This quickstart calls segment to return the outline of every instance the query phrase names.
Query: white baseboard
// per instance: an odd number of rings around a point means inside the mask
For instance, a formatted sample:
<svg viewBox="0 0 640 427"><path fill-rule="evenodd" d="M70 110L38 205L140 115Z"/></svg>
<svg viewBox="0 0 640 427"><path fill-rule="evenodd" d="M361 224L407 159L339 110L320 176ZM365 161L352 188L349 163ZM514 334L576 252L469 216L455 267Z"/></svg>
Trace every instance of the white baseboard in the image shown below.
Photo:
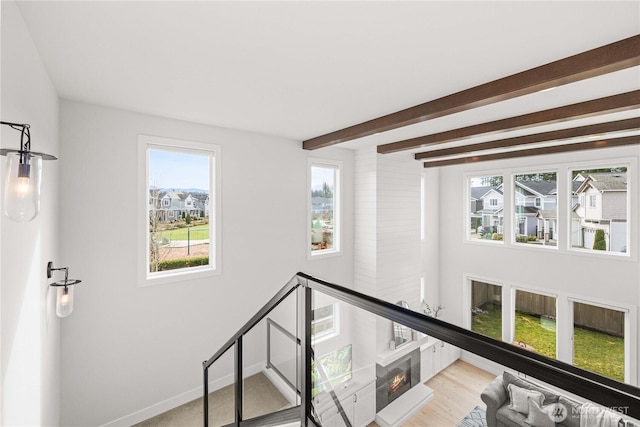
<svg viewBox="0 0 640 427"><path fill-rule="evenodd" d="M100 427L127 427L161 414L193 400L203 397L203 387L201 386L152 405L130 414L104 424ZM234 383L234 375L230 374L216 380L209 382L209 392L214 391ZM251 376L264 370L267 362L261 362L243 369L244 376Z"/></svg>
<svg viewBox="0 0 640 427"><path fill-rule="evenodd" d="M297 406L297 393L277 374L271 369L264 369L263 372L272 383L278 390L287 400L292 406Z"/></svg>
<svg viewBox="0 0 640 427"><path fill-rule="evenodd" d="M460 359L468 363L484 370L493 374L497 376L502 374L507 368L499 364L481 357L469 352L462 350Z"/></svg>

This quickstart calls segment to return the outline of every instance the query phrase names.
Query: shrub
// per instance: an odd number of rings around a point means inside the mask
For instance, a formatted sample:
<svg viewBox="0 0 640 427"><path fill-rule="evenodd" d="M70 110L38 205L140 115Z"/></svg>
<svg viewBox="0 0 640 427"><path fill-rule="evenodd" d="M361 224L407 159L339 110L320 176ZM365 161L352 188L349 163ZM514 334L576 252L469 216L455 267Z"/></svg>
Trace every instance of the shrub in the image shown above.
<svg viewBox="0 0 640 427"><path fill-rule="evenodd" d="M492 240L503 240L503 235L499 233L493 233L492 236Z"/></svg>
<svg viewBox="0 0 640 427"><path fill-rule="evenodd" d="M163 271L191 267L205 265L209 265L209 257L199 257L197 258L185 259L181 259L161 261L158 265L158 271ZM153 268L153 264L150 271L154 271Z"/></svg>
<svg viewBox="0 0 640 427"><path fill-rule="evenodd" d="M185 221L187 225L191 224L191 217L189 213L187 213L185 219Z"/></svg>
<svg viewBox="0 0 640 427"><path fill-rule="evenodd" d="M528 235L526 239L528 241L536 241L537 239L538 238L534 235Z"/></svg>
<svg viewBox="0 0 640 427"><path fill-rule="evenodd" d="M604 230L598 228L595 232L595 236L593 245L593 249L595 250L599 250L606 251L606 243Z"/></svg>
<svg viewBox="0 0 640 427"><path fill-rule="evenodd" d="M521 243L526 243L528 239L526 236L516 236L516 242Z"/></svg>

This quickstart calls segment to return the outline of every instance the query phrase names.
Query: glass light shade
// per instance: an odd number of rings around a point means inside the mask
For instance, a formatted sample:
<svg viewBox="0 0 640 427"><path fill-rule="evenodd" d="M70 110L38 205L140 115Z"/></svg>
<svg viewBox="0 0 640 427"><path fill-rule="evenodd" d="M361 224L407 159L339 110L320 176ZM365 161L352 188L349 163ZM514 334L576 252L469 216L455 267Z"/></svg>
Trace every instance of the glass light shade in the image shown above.
<svg viewBox="0 0 640 427"><path fill-rule="evenodd" d="M57 288L56 309L56 313L58 317L67 317L72 313L73 309L73 286L65 287L61 286Z"/></svg>
<svg viewBox="0 0 640 427"><path fill-rule="evenodd" d="M11 152L7 154L7 163L4 193L4 212L11 219L18 222L27 222L35 218L39 212L40 204L41 172L42 168L42 157L37 155L31 155L28 166L20 163L20 153L15 152Z"/></svg>

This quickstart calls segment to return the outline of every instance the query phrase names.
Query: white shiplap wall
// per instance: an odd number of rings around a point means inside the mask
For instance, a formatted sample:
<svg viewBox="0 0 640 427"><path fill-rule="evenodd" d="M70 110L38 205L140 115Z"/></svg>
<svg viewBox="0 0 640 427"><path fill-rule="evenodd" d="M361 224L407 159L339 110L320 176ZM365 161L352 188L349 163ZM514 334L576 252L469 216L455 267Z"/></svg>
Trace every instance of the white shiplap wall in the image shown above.
<svg viewBox="0 0 640 427"><path fill-rule="evenodd" d="M407 301L412 309L420 309L419 292L421 271L420 222L420 181L421 165L408 155L378 155L374 148L364 148L356 152L355 159L355 235L355 285L357 290L393 303L402 300ZM383 319L377 319L376 349L379 354L388 348L391 338L391 323Z"/></svg>

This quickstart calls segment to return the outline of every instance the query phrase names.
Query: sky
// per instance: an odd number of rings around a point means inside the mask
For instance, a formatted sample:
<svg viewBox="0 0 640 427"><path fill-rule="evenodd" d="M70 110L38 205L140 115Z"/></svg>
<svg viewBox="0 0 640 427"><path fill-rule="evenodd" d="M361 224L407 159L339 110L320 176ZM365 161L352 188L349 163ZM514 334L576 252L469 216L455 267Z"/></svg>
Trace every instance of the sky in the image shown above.
<svg viewBox="0 0 640 427"><path fill-rule="evenodd" d="M174 188L179 189L187 189L194 188L209 191L209 155L190 154L171 151L157 150L149 150L149 185L161 188L170 189Z"/></svg>
<svg viewBox="0 0 640 427"><path fill-rule="evenodd" d="M311 169L311 185L312 189L322 188L323 183L327 183L330 188L334 188L334 182L335 168L319 167L313 166Z"/></svg>

